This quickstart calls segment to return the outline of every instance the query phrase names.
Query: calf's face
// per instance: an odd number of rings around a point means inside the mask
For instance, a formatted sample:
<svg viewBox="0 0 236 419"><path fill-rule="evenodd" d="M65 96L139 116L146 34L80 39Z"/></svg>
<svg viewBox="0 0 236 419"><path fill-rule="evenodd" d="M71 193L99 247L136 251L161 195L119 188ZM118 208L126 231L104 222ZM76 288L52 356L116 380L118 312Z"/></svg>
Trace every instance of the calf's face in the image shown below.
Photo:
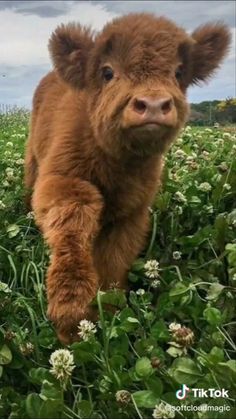
<svg viewBox="0 0 236 419"><path fill-rule="evenodd" d="M62 79L76 89L87 89L87 110L91 126L97 143L108 153L119 156L125 153L142 156L165 152L186 120L188 113L186 94L187 87L191 84L206 80L218 66L227 51L230 39L228 28L221 24L208 24L195 30L192 35L188 35L184 30L165 18L157 18L148 14L132 14L118 18L106 25L102 32L94 36L89 29L73 24L58 27L50 39L49 47L56 71Z"/></svg>

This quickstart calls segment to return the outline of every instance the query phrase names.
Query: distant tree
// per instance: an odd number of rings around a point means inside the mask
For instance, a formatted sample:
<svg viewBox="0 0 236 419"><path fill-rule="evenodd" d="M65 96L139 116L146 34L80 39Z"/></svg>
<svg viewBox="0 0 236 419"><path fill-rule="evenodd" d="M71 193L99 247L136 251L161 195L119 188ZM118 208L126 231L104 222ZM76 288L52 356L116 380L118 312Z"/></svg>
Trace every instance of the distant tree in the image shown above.
<svg viewBox="0 0 236 419"><path fill-rule="evenodd" d="M236 98L227 98L219 103L217 106L217 113L219 120L224 120L231 123L235 123L236 121Z"/></svg>

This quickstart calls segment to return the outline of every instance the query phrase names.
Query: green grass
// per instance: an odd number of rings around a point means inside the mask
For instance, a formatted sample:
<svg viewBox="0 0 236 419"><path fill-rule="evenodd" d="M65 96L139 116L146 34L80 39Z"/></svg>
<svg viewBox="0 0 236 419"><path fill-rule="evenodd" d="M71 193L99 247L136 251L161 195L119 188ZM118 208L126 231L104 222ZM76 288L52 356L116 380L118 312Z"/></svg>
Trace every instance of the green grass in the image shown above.
<svg viewBox="0 0 236 419"><path fill-rule="evenodd" d="M92 333L83 334L84 339L68 348L62 360L54 361L54 370L49 362L51 354L62 347L46 317L44 274L48 261L48 251L33 221L32 215L24 209L22 179L24 146L28 129L28 114L20 111L7 115L0 115L0 179L2 187L0 193L0 397L0 418L115 418L164 418L173 417L170 406L181 407L207 405L219 411L196 412L176 411L175 418L235 418L234 400L236 387L235 337L236 331L235 306L236 263L236 139L234 133L215 129L186 128L166 158L162 189L157 196L150 214L152 227L147 248L133 266L129 275L131 290L128 295L116 290L105 293L99 292L97 297L100 319ZM174 394L184 384L191 388L229 389L229 398L195 397L192 390L184 401L179 401ZM117 307L115 315L105 311L103 306L107 301ZM144 264L150 260L155 260L151 279L149 266Z"/></svg>

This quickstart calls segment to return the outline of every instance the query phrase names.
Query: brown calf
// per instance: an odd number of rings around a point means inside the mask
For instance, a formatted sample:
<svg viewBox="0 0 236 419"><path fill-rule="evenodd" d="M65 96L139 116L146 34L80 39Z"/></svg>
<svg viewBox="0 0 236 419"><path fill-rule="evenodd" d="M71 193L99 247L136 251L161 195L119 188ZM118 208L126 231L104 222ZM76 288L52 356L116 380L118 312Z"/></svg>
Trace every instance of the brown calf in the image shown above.
<svg viewBox="0 0 236 419"><path fill-rule="evenodd" d="M102 32L95 35L88 29L76 24L62 25L55 30L49 42L49 49L55 69L42 79L34 94L31 130L26 152L25 179L26 188L33 190L32 205L37 223L51 248L52 255L47 277L48 317L55 323L59 338L66 343L77 339L76 330L79 321L84 318L92 318L94 313L89 305L99 287L107 290L113 283L118 287L126 287L127 271L143 247L148 229L148 208L152 203L160 181L163 156L184 124L188 111L185 94L188 85L207 79L218 66L227 51L230 36L226 26L219 24L207 24L190 35L170 21L147 14L133 14L116 19L107 25Z"/></svg>

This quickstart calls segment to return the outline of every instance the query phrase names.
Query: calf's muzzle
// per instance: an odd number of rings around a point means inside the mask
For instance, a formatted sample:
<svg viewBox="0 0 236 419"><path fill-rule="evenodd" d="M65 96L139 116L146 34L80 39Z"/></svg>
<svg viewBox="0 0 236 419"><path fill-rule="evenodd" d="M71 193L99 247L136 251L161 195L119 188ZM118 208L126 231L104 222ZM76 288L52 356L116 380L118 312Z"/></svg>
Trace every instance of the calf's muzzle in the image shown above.
<svg viewBox="0 0 236 419"><path fill-rule="evenodd" d="M176 122L177 115L175 105L172 96L168 95L161 97L155 97L146 95L144 96L138 96L133 97L128 104L126 110L125 108L123 124L127 127L137 127L141 126L143 127L152 125L161 126L171 127L175 126Z"/></svg>

